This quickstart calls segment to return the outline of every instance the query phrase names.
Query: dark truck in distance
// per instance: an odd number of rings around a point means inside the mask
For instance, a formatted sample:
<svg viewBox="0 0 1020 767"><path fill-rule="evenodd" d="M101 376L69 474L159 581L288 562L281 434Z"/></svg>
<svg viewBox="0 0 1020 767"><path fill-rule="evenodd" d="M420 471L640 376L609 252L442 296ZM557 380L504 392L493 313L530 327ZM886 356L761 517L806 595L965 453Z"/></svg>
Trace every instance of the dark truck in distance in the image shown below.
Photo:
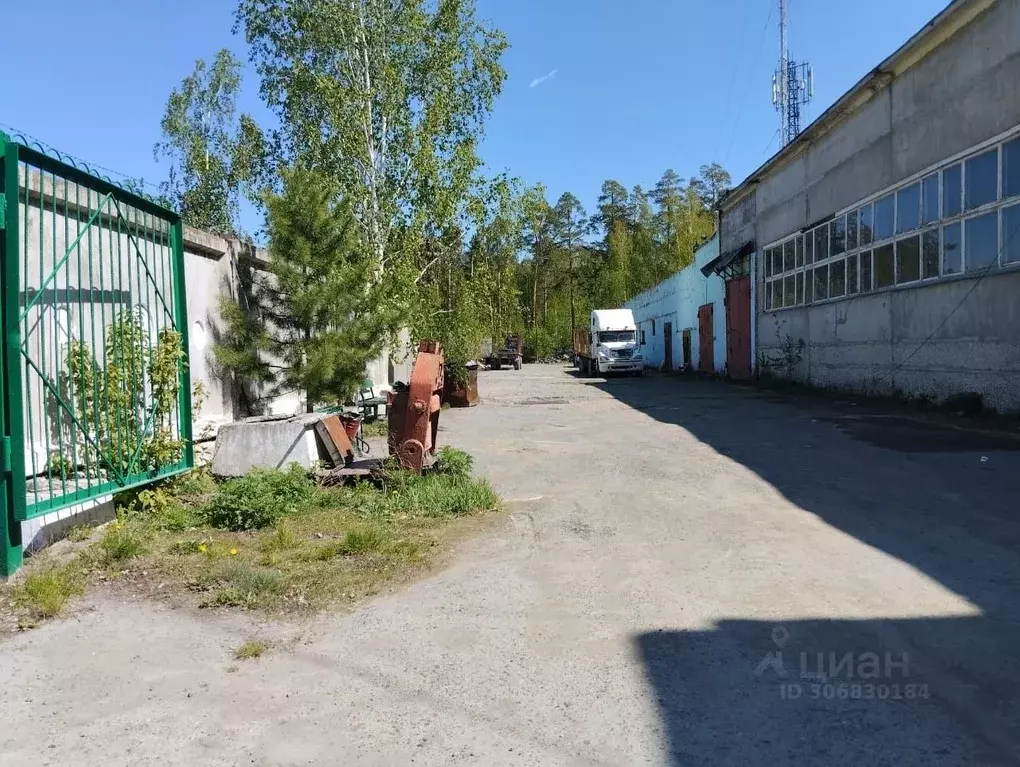
<svg viewBox="0 0 1020 767"><path fill-rule="evenodd" d="M503 366L511 366L516 370L520 370L523 363L523 337L514 335L507 337L503 346L498 348L493 348L493 339L486 339L483 343L483 363L493 370L498 370Z"/></svg>

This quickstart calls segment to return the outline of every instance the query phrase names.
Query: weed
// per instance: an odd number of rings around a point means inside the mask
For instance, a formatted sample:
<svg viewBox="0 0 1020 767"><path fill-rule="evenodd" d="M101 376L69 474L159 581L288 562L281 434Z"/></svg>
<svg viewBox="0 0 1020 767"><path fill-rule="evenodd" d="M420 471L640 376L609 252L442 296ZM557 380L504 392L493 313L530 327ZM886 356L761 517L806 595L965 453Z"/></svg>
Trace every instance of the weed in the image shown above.
<svg viewBox="0 0 1020 767"><path fill-rule="evenodd" d="M200 467L176 476L168 481L168 487L173 494L182 498L192 498L210 495L216 491L216 482L207 468Z"/></svg>
<svg viewBox="0 0 1020 767"><path fill-rule="evenodd" d="M448 446L443 446L439 451L437 466L438 472L460 478L470 478L473 462L471 455L461 450Z"/></svg>
<svg viewBox="0 0 1020 767"><path fill-rule="evenodd" d="M364 526L359 528L348 530L338 547L339 553L349 556L383 551L390 542L390 534L379 526Z"/></svg>
<svg viewBox="0 0 1020 767"><path fill-rule="evenodd" d="M302 468L293 463L287 471L255 470L245 476L228 482L221 486L203 511L206 521L213 527L237 531L256 530L276 523L280 518L294 512L310 501L316 489Z"/></svg>
<svg viewBox="0 0 1020 767"><path fill-rule="evenodd" d="M375 418L371 420L362 421L362 437L384 437L388 436L388 422L385 418Z"/></svg>
<svg viewBox="0 0 1020 767"><path fill-rule="evenodd" d="M145 552L145 546L140 536L134 529L125 526L125 523L119 521L112 524L98 543L94 547L98 565L110 567L139 556Z"/></svg>
<svg viewBox="0 0 1020 767"><path fill-rule="evenodd" d="M234 657L238 660L247 660L260 658L269 648L269 644L263 641L257 640L249 640L244 643L234 651Z"/></svg>
<svg viewBox="0 0 1020 767"><path fill-rule="evenodd" d="M284 551L301 546L301 541L290 528L286 526L283 522L278 522L272 533L267 537L262 539L259 544L259 548L262 552L267 553L279 551Z"/></svg>
<svg viewBox="0 0 1020 767"><path fill-rule="evenodd" d="M391 501L397 511L405 514L429 517L449 517L462 516L476 511L496 509L499 504L499 498L486 480L439 473L420 476L403 477L391 495Z"/></svg>
<svg viewBox="0 0 1020 767"><path fill-rule="evenodd" d="M227 606L242 606L249 609L269 603L284 590L286 583L285 578L280 572L238 564L223 573L223 579L229 587L218 591L214 598L216 604Z"/></svg>
<svg viewBox="0 0 1020 767"><path fill-rule="evenodd" d="M82 585L78 571L68 565L62 567L50 566L30 573L12 589L12 594L15 607L26 611L32 620L57 616L71 597L82 592Z"/></svg>

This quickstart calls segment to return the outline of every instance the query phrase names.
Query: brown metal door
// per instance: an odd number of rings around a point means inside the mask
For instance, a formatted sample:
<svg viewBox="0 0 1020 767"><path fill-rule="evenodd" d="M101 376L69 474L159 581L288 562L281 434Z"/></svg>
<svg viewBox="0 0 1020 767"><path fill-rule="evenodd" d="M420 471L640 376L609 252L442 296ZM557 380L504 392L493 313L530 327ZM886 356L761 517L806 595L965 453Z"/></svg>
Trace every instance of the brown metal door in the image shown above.
<svg viewBox="0 0 1020 767"><path fill-rule="evenodd" d="M746 379L751 376L750 337L751 308L750 303L750 276L745 276L727 281L726 290L727 369L731 378Z"/></svg>
<svg viewBox="0 0 1020 767"><path fill-rule="evenodd" d="M713 325L714 309L711 303L700 306L698 311L699 325L699 370L704 373L712 373L714 369L714 340Z"/></svg>
<svg viewBox="0 0 1020 767"><path fill-rule="evenodd" d="M665 370L668 372L673 370L672 341L672 322L666 322L663 326L663 333L665 349Z"/></svg>

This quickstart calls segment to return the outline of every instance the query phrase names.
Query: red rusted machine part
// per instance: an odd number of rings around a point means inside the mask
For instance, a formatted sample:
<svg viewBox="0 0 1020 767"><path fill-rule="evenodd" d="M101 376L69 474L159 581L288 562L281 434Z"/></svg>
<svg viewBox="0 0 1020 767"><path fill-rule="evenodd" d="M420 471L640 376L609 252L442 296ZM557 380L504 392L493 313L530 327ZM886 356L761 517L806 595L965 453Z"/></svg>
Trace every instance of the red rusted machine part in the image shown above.
<svg viewBox="0 0 1020 767"><path fill-rule="evenodd" d="M444 359L441 347L437 341L422 340L420 344L407 389L391 393L389 397L388 417L390 454L396 455L401 465L411 470L420 471L434 463L436 452L436 441L444 380Z"/></svg>

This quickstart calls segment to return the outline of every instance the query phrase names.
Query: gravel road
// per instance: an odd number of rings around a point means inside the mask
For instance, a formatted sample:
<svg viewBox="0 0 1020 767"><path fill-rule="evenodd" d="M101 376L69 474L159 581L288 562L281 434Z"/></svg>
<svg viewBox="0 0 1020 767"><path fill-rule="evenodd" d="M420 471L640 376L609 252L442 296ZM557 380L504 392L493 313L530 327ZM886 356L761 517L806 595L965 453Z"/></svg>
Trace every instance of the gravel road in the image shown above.
<svg viewBox="0 0 1020 767"><path fill-rule="evenodd" d="M508 502L510 513L461 546L443 571L346 615L325 615L306 625L267 622L237 614L203 614L147 602L94 598L72 617L0 641L0 765L469 764L489 765L694 764L958 765L1020 763L1020 458L1015 442L847 405L792 400L722 383L661 378L585 380L559 365L481 373L482 406L443 413L441 440L468 450ZM255 634L276 640L277 648L258 661L235 664L230 650Z"/></svg>

